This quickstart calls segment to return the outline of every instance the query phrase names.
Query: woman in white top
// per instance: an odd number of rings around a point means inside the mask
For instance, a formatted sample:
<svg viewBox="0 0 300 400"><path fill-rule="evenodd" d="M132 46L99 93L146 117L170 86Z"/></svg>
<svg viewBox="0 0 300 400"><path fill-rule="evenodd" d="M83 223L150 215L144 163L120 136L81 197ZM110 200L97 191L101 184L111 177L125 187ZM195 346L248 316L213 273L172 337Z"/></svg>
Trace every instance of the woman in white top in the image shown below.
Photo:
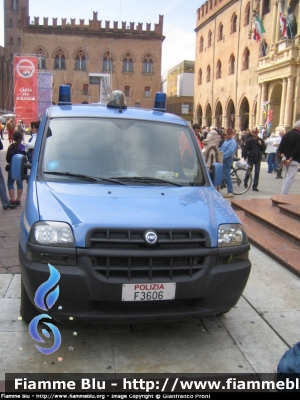
<svg viewBox="0 0 300 400"><path fill-rule="evenodd" d="M31 137L28 142L25 146L25 150L27 154L28 161L31 163L32 163L32 158L36 140L38 130L40 123L40 121L31 121Z"/></svg>

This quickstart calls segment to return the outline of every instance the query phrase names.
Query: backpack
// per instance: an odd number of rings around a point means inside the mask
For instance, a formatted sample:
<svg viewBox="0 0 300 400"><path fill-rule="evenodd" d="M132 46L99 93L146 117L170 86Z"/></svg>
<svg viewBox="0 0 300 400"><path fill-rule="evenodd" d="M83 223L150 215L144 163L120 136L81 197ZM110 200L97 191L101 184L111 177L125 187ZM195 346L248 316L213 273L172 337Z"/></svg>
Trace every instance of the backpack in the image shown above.
<svg viewBox="0 0 300 400"><path fill-rule="evenodd" d="M14 155L17 154L21 154L25 155L26 154L24 149L24 145L19 146L21 145L14 143L10 145L7 151L6 157L6 161L9 163L11 163L11 161Z"/></svg>

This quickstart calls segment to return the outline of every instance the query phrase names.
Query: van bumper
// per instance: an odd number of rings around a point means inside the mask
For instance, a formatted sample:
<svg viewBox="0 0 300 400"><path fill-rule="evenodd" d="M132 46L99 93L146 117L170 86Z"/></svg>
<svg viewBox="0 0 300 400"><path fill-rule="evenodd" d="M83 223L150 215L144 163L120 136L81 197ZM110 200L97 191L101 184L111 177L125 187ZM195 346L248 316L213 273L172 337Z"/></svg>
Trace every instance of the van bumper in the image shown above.
<svg viewBox="0 0 300 400"><path fill-rule="evenodd" d="M59 289L59 297L48 313L56 322L68 322L72 316L76 322L93 323L132 323L168 321L219 314L229 311L238 301L246 285L251 269L251 263L248 257L249 244L234 249L235 254L243 257L236 257L234 262L230 263L231 259L228 255L228 249L212 249L209 255L205 257L205 268L193 277L179 278L171 281L157 280L153 281L157 283L176 282L175 300L126 302L122 301L122 286L125 282L120 279L105 280L90 267L84 257L77 259L77 266L53 265L60 272ZM49 279L49 268L47 264L38 263L28 260L21 247L19 249L22 278L26 291L33 305L35 293L39 286ZM149 283L144 280L138 283Z"/></svg>

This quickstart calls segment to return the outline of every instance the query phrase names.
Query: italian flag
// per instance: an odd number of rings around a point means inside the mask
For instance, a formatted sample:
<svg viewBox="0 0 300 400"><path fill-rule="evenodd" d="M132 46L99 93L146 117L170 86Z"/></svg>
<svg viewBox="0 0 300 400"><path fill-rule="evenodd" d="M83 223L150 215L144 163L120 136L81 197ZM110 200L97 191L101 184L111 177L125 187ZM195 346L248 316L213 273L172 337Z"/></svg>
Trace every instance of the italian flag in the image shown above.
<svg viewBox="0 0 300 400"><path fill-rule="evenodd" d="M257 42L261 40L263 33L265 33L265 30L262 22L259 17L256 17L254 24L253 35L253 39Z"/></svg>

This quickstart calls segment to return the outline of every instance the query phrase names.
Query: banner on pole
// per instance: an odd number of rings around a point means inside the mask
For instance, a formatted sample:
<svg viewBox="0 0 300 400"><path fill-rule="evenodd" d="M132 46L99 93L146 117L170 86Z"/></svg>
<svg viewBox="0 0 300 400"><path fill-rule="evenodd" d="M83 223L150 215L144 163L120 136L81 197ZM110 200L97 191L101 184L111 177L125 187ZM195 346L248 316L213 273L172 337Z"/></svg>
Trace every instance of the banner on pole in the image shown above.
<svg viewBox="0 0 300 400"><path fill-rule="evenodd" d="M24 125L29 125L32 120L37 120L38 116L38 84L37 80L38 62L38 58L34 56L30 56L14 55L14 92L16 121L22 118Z"/></svg>

